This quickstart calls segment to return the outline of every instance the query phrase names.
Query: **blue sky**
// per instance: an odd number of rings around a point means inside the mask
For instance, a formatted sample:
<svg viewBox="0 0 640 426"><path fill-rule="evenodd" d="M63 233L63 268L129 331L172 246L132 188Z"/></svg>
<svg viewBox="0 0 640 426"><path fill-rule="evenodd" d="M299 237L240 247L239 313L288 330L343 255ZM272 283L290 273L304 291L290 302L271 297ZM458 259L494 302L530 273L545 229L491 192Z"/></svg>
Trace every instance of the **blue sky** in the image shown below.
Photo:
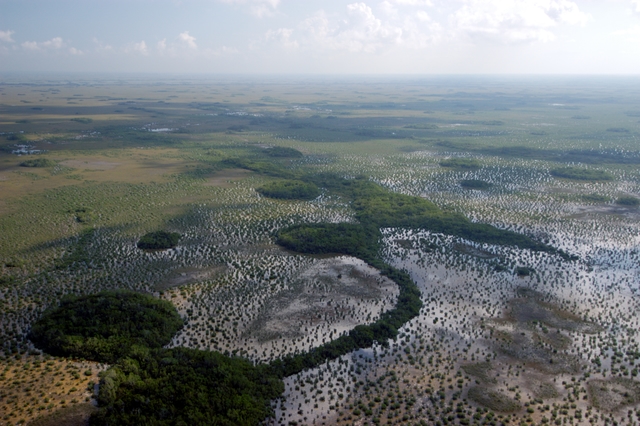
<svg viewBox="0 0 640 426"><path fill-rule="evenodd" d="M0 72L139 72L229 74L634 74L640 74L640 0L385 0L381 1L287 0L0 0Z"/></svg>

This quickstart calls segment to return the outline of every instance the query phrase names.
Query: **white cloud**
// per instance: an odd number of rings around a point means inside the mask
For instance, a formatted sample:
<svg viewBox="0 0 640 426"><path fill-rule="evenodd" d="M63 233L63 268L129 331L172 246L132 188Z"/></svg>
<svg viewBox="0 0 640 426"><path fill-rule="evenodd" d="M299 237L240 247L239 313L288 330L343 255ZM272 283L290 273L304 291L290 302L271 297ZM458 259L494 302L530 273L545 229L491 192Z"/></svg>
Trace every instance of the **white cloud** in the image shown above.
<svg viewBox="0 0 640 426"><path fill-rule="evenodd" d="M41 47L45 48L49 48L60 49L63 45L63 39L60 37L56 37L52 39L41 43Z"/></svg>
<svg viewBox="0 0 640 426"><path fill-rule="evenodd" d="M31 41L23 42L21 45L24 49L29 50L54 49L61 49L64 45L64 40L60 37L56 37L51 39L44 42L39 42Z"/></svg>
<svg viewBox="0 0 640 426"><path fill-rule="evenodd" d="M156 46L158 51L162 53L164 53L167 49L167 45L166 38L159 41L158 41Z"/></svg>
<svg viewBox="0 0 640 426"><path fill-rule="evenodd" d="M416 17L419 21L424 22L432 21L428 13L424 11L420 10L416 12Z"/></svg>
<svg viewBox="0 0 640 426"><path fill-rule="evenodd" d="M83 55L84 53L84 52L80 50L73 47L72 47L70 48L69 49L69 53L73 55Z"/></svg>
<svg viewBox="0 0 640 426"><path fill-rule="evenodd" d="M38 43L36 42L24 42L20 45L22 45L22 47L28 50L38 50L39 48Z"/></svg>
<svg viewBox="0 0 640 426"><path fill-rule="evenodd" d="M452 15L452 23L454 28L472 37L483 37L504 42L546 42L554 40L556 36L552 30L560 24L577 25L585 25L591 17L579 9L575 2L567 0L465 0L464 5Z"/></svg>
<svg viewBox="0 0 640 426"><path fill-rule="evenodd" d="M173 56L183 55L187 53L193 54L199 51L199 48L196 42L196 38L190 35L188 31L184 31L175 38L173 42L168 42L166 38L161 40L156 43L156 49L159 54ZM201 54L207 49L200 51Z"/></svg>
<svg viewBox="0 0 640 426"><path fill-rule="evenodd" d="M275 41L283 46L288 49L294 49L299 47L299 43L295 40L292 40L293 29L285 28L280 28L276 30L270 30L266 33L265 38L268 41Z"/></svg>
<svg viewBox="0 0 640 426"><path fill-rule="evenodd" d="M9 30L7 31L1 31L0 29L0 41L8 43L10 43L14 42L14 41L11 36L13 33L14 35L14 31Z"/></svg>
<svg viewBox="0 0 640 426"><path fill-rule="evenodd" d="M351 52L374 52L384 46L396 44L402 37L402 29L384 22L375 16L371 8L364 3L347 4L346 17L342 19L331 19L322 11L303 21L300 26L303 33L307 35L312 43L328 49L343 50Z"/></svg>
<svg viewBox="0 0 640 426"><path fill-rule="evenodd" d="M179 34L178 39L188 47L188 48L193 49L197 49L197 45L195 42L196 38L190 35L189 36L188 30L184 32Z"/></svg>
<svg viewBox="0 0 640 426"><path fill-rule="evenodd" d="M96 51L101 52L109 51L113 51L113 47L111 45L107 44L103 44L101 41L94 37L92 40L97 46L96 49Z"/></svg>
<svg viewBox="0 0 640 426"><path fill-rule="evenodd" d="M615 35L623 37L628 41L638 43L640 43L640 25L635 25L634 27L623 30L620 30L613 33Z"/></svg>
<svg viewBox="0 0 640 426"><path fill-rule="evenodd" d="M139 42L133 43L129 45L125 48L125 52L128 53L135 53L147 56L149 55L149 51L146 43L144 40Z"/></svg>
<svg viewBox="0 0 640 426"><path fill-rule="evenodd" d="M404 13L396 6L397 0L380 2L379 9L380 14L375 14L372 8L363 2L348 4L341 15L329 15L321 10L303 21L297 26L295 31L282 29L266 33L267 40L276 40L286 47L299 47L311 50L331 50L370 54L398 47L414 49L424 47L438 38L442 30L438 24L431 22L429 15L424 11ZM426 2L408 2L412 4L426 4Z"/></svg>
<svg viewBox="0 0 640 426"><path fill-rule="evenodd" d="M432 1L428 0L391 0L395 3L403 5L416 6L433 6L433 5Z"/></svg>
<svg viewBox="0 0 640 426"><path fill-rule="evenodd" d="M632 11L637 14L640 15L640 0L631 0L631 3Z"/></svg>
<svg viewBox="0 0 640 426"><path fill-rule="evenodd" d="M280 4L280 0L217 0L224 3L231 4L247 6L253 15L261 17L273 15L274 12Z"/></svg>

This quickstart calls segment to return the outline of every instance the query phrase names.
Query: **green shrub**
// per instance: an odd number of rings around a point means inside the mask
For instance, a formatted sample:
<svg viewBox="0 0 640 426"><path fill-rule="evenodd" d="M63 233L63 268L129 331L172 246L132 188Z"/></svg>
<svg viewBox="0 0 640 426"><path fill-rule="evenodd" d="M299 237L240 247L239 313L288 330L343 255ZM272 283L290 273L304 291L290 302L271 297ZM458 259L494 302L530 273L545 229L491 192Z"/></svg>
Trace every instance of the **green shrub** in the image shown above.
<svg viewBox="0 0 640 426"><path fill-rule="evenodd" d="M150 350L140 348L101 375L100 392L98 396L99 410L90 419L91 426L121 425L138 425L143 424L163 426L184 425L234 425L245 426L261 424L271 413L270 401L278 397L284 390L284 385L268 366L254 366L247 360L227 357L218 353L184 348Z"/></svg>
<svg viewBox="0 0 640 426"><path fill-rule="evenodd" d="M164 231L156 231L144 235L137 243L137 247L141 249L166 249L175 247L177 244L181 235L177 233L172 233Z"/></svg>
<svg viewBox="0 0 640 426"><path fill-rule="evenodd" d="M89 124L93 122L93 119L89 118L73 118L69 121L72 121L84 124Z"/></svg>
<svg viewBox="0 0 640 426"><path fill-rule="evenodd" d="M593 181L609 181L613 180L613 176L606 171L573 167L563 167L559 168L551 169L551 176L572 180Z"/></svg>
<svg viewBox="0 0 640 426"><path fill-rule="evenodd" d="M38 158L36 159L32 159L26 160L20 163L21 168L22 167L36 167L40 168L47 167L52 167L56 165L57 163L51 160L44 158Z"/></svg>
<svg viewBox="0 0 640 426"><path fill-rule="evenodd" d="M640 205L640 201L638 198L631 196L621 196L616 200L616 204L624 206L633 207Z"/></svg>
<svg viewBox="0 0 640 426"><path fill-rule="evenodd" d="M314 199L320 195L320 189L314 184L296 180L287 180L268 183L256 189L259 193L267 197L279 199L290 199L309 200Z"/></svg>
<svg viewBox="0 0 640 426"><path fill-rule="evenodd" d="M481 190L485 190L490 189L493 185L490 183L485 181L479 180L463 180L459 182L461 183L460 184L463 188L470 189Z"/></svg>

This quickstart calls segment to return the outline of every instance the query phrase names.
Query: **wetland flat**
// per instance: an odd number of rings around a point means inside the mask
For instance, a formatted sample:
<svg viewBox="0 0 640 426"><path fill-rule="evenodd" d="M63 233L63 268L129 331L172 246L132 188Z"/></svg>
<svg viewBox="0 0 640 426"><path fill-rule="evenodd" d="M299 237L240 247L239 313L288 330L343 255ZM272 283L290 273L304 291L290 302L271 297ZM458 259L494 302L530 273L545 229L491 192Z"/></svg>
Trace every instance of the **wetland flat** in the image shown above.
<svg viewBox="0 0 640 426"><path fill-rule="evenodd" d="M130 289L172 302L186 323L167 346L215 351L245 358L258 365L312 352L362 326L375 324L405 299L387 270L345 253L313 256L284 249L277 244L278 232L293 226L315 224L361 224L375 238L376 254L386 265L408 273L423 306L389 338L342 354L283 378L285 392L271 403L273 414L266 422L273 425L314 424L557 424L638 424L640 420L640 334L640 224L636 199L640 199L639 103L640 85L630 79L585 79L569 86L563 78L501 80L497 77L482 80L376 79L359 82L235 82L211 80L163 81L161 93L156 85L135 80L117 85L84 83L75 88L54 82L0 84L0 230L0 425L43 424L60 416L88 415L82 404L95 401L94 386L108 365L45 354L27 338L32 324L66 295L86 295L109 289ZM387 215L389 193L430 200L441 215L417 227L390 226L373 230L359 220L367 207ZM545 250L484 241L471 234L444 234L441 223L480 224L526 236ZM316 184L320 195L312 199L266 197L257 190L264 185L292 181ZM141 236L160 229L181 234L176 247L146 252L135 246ZM359 178L375 186L379 198L363 203L364 186L353 189ZM19 101L38 99L42 89L58 91L34 110ZM87 102L69 105L66 98L78 93ZM407 214L403 197L395 216Z"/></svg>

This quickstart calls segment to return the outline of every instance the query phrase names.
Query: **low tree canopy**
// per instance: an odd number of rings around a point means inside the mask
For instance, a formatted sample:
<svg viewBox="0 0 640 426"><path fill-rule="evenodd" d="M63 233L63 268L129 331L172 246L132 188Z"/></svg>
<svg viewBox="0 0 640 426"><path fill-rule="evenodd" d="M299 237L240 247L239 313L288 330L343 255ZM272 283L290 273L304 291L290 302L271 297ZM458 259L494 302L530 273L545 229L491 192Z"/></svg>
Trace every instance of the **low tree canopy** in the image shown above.
<svg viewBox="0 0 640 426"><path fill-rule="evenodd" d="M320 195L320 189L314 184L296 180L284 180L282 181L270 182L256 189L261 194L267 197L279 199L287 199L310 200L314 199Z"/></svg>
<svg viewBox="0 0 640 426"><path fill-rule="evenodd" d="M177 244L181 235L177 233L168 232L164 231L158 231L146 234L137 242L137 247L141 249L166 249L175 247Z"/></svg>
<svg viewBox="0 0 640 426"><path fill-rule="evenodd" d="M107 291L87 296L68 296L63 299L59 307L46 311L43 315L33 326L29 337L38 346L52 355L75 357L111 363L128 354L135 344L151 348L158 348L168 344L175 333L181 328L183 323L175 308L170 302L157 299L149 295L123 290Z"/></svg>

